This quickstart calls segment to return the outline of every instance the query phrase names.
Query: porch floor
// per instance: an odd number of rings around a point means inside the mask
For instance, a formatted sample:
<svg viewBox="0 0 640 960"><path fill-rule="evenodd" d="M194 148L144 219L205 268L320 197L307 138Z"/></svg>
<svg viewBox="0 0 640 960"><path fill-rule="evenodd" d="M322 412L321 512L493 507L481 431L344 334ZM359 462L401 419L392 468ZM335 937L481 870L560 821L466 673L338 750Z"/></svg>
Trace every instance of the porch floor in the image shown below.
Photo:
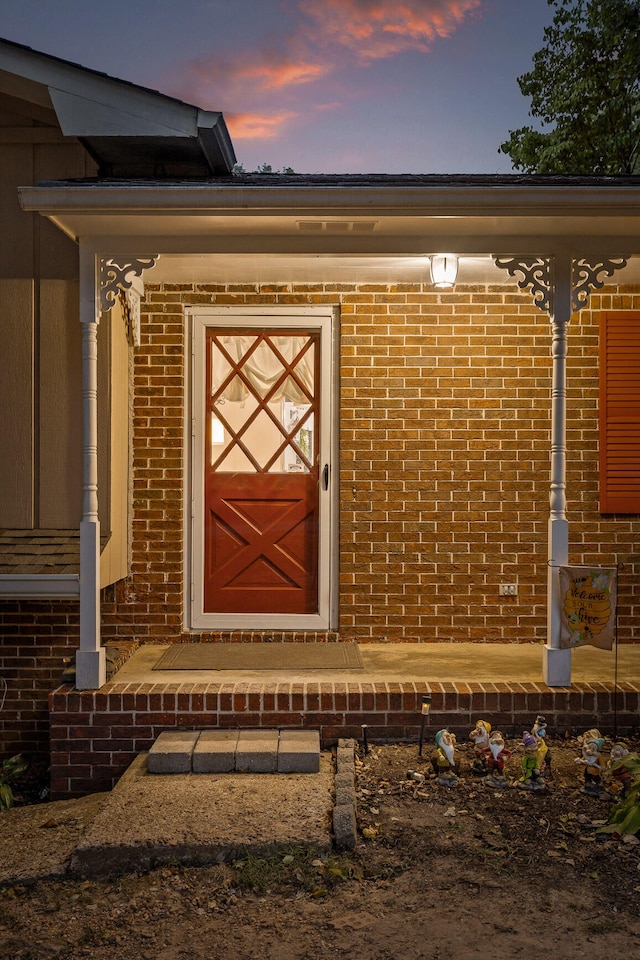
<svg viewBox="0 0 640 960"><path fill-rule="evenodd" d="M325 670L294 671L210 670L153 670L154 666L166 649L165 645L145 644L138 649L103 688L102 692L132 692L137 684L152 684L156 693L163 686L221 683L228 685L290 683L398 683L415 682L429 685L433 682L450 684L491 683L542 684L547 691L552 689L543 684L542 669L543 646L539 644L428 643L398 643L361 643L359 647L364 669L347 671ZM596 683L613 683L615 679L615 652L585 646L572 651L572 686ZM618 682L632 683L640 691L640 644L623 644L618 647Z"/></svg>

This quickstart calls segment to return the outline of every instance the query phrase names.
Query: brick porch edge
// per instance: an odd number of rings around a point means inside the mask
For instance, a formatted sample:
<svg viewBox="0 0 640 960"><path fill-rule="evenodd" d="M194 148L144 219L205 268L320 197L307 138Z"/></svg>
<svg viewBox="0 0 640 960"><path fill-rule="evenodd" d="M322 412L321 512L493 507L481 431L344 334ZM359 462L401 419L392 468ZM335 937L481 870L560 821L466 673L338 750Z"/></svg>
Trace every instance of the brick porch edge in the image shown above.
<svg viewBox="0 0 640 960"><path fill-rule="evenodd" d="M416 740L420 732L422 695L431 693L432 702L428 725L429 740L441 728L447 726L460 738L466 738L478 718L486 718L507 737L520 737L540 712L546 716L551 737L578 733L596 725L605 735L637 733L640 713L640 684L618 683L617 694L612 683L581 683L568 688L550 688L540 683L289 682L291 683L111 683L107 691L78 691L66 684L49 695L50 722L51 799L62 799L110 789L136 756L149 748L163 730L248 727L318 729L324 750L336 744L340 737L360 739L366 723L369 742Z"/></svg>

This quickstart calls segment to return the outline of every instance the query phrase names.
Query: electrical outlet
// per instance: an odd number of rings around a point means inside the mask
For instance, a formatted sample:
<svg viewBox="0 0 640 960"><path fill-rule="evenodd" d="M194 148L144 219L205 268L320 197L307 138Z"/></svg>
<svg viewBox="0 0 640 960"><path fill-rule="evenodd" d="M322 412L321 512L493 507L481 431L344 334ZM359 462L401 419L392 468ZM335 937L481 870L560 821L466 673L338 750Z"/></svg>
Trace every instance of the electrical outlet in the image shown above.
<svg viewBox="0 0 640 960"><path fill-rule="evenodd" d="M517 596L518 591L517 588L517 584L503 584L505 583L499 585L499 596Z"/></svg>

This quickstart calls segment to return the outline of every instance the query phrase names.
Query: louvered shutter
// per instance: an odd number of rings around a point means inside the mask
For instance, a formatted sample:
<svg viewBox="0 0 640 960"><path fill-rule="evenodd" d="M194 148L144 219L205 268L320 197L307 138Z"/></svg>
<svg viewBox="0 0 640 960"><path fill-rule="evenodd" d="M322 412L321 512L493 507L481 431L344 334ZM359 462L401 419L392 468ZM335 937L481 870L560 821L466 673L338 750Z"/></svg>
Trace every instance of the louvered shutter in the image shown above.
<svg viewBox="0 0 640 960"><path fill-rule="evenodd" d="M640 313L612 312L602 315L600 323L600 396L599 417L600 513L640 513Z"/></svg>

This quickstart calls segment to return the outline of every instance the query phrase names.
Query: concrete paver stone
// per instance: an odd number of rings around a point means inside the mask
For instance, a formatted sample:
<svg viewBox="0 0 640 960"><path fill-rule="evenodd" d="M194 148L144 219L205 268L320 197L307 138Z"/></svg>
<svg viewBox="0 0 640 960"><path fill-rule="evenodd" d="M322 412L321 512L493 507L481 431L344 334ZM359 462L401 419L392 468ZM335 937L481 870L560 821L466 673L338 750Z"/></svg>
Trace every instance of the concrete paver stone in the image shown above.
<svg viewBox="0 0 640 960"><path fill-rule="evenodd" d="M277 730L243 730L239 732L236 748L236 760L235 767L236 771L248 773L267 773L276 772L279 735Z"/></svg>
<svg viewBox="0 0 640 960"><path fill-rule="evenodd" d="M319 769L320 757L320 742L319 731L313 730L281 730L278 747L277 770L282 773L298 772L307 773L317 773Z"/></svg>
<svg viewBox="0 0 640 960"><path fill-rule="evenodd" d="M200 734L193 753L192 764L192 773L229 773L235 771L236 757L236 752L239 730L204 730Z"/></svg>
<svg viewBox="0 0 640 960"><path fill-rule="evenodd" d="M164 773L173 774L190 772L192 767L192 755L199 736L199 731L164 731L156 740L149 751L148 762L148 770L153 773Z"/></svg>

